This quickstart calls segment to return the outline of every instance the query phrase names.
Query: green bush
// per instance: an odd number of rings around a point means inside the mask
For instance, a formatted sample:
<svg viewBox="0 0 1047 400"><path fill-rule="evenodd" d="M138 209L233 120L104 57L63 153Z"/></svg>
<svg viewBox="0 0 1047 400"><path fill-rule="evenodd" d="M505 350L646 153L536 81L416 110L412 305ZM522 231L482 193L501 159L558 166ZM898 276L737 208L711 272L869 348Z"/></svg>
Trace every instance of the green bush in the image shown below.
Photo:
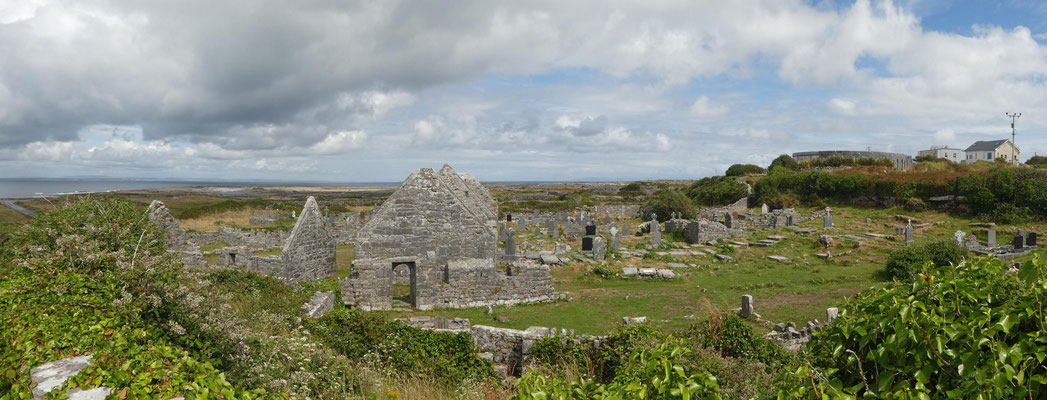
<svg viewBox="0 0 1047 400"><path fill-rule="evenodd" d="M1042 165L1047 164L1047 157L1043 156L1035 155L1034 156L1028 159L1025 163L1025 164L1030 165Z"/></svg>
<svg viewBox="0 0 1047 400"><path fill-rule="evenodd" d="M306 327L329 347L352 360L372 363L402 377L432 379L449 387L468 380L477 381L490 378L492 369L489 362L476 357L470 333L450 333L414 328L400 321L388 320L380 313L363 312L355 309L338 309L327 313L317 321L306 321Z"/></svg>
<svg viewBox="0 0 1047 400"><path fill-rule="evenodd" d="M663 189L656 192L649 197L645 203L646 209L657 214L658 220L663 221L670 219L671 214L675 212L685 218L694 218L695 211L691 200L683 192L673 189Z"/></svg>
<svg viewBox="0 0 1047 400"><path fill-rule="evenodd" d="M767 172L763 168L756 165L750 164L732 164L726 171L725 175L729 177L745 176L749 175L760 174Z"/></svg>
<svg viewBox="0 0 1047 400"><path fill-rule="evenodd" d="M791 356L778 343L765 339L755 332L750 323L733 313L728 312L711 316L707 319L690 327L687 335L702 346L716 349L725 357L753 359L769 365L776 365L790 362Z"/></svg>
<svg viewBox="0 0 1047 400"><path fill-rule="evenodd" d="M1047 396L1047 369L1043 368L1047 345L1044 330L1045 313L1042 304L1047 297L1047 274L1044 263L1037 258L1025 264L1018 273L1009 273L1003 262L993 257L978 257L958 265L930 266L921 269L922 279L892 283L883 288L869 289L844 306L841 317L817 332L808 347L811 357L810 364L797 370L792 386L782 386L782 397L814 399L871 398L1039 399Z"/></svg>
<svg viewBox="0 0 1047 400"><path fill-rule="evenodd" d="M619 188L617 194L623 197L635 197L644 195L645 192L640 184L635 182L623 186Z"/></svg>
<svg viewBox="0 0 1047 400"><path fill-rule="evenodd" d="M777 168L783 168L787 170L796 170L800 167L797 161L790 156L786 154L782 154L771 162L767 169L768 171L772 171Z"/></svg>
<svg viewBox="0 0 1047 400"><path fill-rule="evenodd" d="M685 364L685 360L693 353L682 341L670 337L660 344L629 353L628 359L613 380L607 383L601 383L585 378L571 381L555 378L548 378L535 371L529 372L514 384L517 390L512 399L720 399L717 378L702 368L696 368Z"/></svg>
<svg viewBox="0 0 1047 400"><path fill-rule="evenodd" d="M958 245L955 241L947 240L942 240L919 245L911 245L892 253L888 258L886 265L886 273L894 279L907 280L911 278L920 266L929 262L934 265L942 266L960 262L967 253L966 249Z"/></svg>
<svg viewBox="0 0 1047 400"><path fill-rule="evenodd" d="M747 190L745 185L736 181L735 178L728 176L720 176L718 177L709 177L694 181L687 190L687 196L691 198L694 203L707 206L720 206L730 204L742 198L747 196Z"/></svg>

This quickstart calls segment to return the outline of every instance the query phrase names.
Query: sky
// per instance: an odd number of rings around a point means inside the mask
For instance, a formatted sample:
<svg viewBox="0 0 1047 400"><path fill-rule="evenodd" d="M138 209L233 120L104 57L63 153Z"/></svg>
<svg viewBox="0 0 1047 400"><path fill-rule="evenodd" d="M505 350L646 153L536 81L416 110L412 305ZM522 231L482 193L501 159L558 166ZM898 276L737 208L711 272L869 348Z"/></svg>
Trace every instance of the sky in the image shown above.
<svg viewBox="0 0 1047 400"><path fill-rule="evenodd" d="M400 181L415 169L449 164L484 181L691 179L720 174L734 162L765 166L779 154L819 150L870 150L914 154L937 144L963 149L975 141L1011 138L1009 112L1021 112L1016 139L1024 160L1047 149L1047 2L1027 0L976 1L668 0L638 2L594 1L298 1L0 0L0 178L87 176L199 179L382 182Z"/></svg>

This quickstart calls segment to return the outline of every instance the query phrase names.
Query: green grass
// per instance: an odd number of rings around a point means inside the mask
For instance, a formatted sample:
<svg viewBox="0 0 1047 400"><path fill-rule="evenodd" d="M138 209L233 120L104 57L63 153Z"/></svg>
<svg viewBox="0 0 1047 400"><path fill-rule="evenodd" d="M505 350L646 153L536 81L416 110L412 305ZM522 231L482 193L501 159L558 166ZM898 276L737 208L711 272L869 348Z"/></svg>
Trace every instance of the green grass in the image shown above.
<svg viewBox="0 0 1047 400"><path fill-rule="evenodd" d="M274 248L272 249L262 250L253 252L253 255L260 257L276 256L282 254L282 249L278 248Z"/></svg>
<svg viewBox="0 0 1047 400"><path fill-rule="evenodd" d="M203 252L215 250L231 246L229 243L223 241L214 242L206 243L200 246L200 250Z"/></svg>
<svg viewBox="0 0 1047 400"><path fill-rule="evenodd" d="M578 262L562 267L553 267L553 285L558 292L567 293L571 300L548 303L494 308L494 315L486 315L483 308L470 309L396 312L395 316L418 315L436 315L468 318L475 324L521 329L531 326L562 327L589 334L603 334L611 330L625 316L647 316L651 323L669 329L681 329L695 322L684 317L694 314L698 319L712 312L724 311L739 307L742 294L753 294L757 313L774 322L794 321L799 324L812 319L825 320L825 309L867 288L884 285L886 278L882 271L888 255L904 246L902 239L865 238L860 248L854 248L854 241L841 238L848 234L860 236L867 232L894 235L894 226L904 226L903 216L933 224L916 232L914 239L920 243L952 238L955 231L973 232L984 240L986 228L970 228L971 220L935 211L910 212L899 208L883 209L845 206L833 208L834 229L805 235L784 229L759 231L739 240L752 243L771 235L787 236L785 240L771 247L741 247L734 250L735 263L720 263L712 256L658 256L648 259L610 260L603 265L618 272L625 266L665 268L669 261L698 264L701 268L675 269L678 279L671 281L624 279L603 280L587 273L590 265ZM838 237L829 249L834 256L830 261L821 259L814 255L827 250L817 242L819 233ZM550 248L552 240L523 232L517 238ZM997 240L1004 244L1016 230L1011 227L998 227ZM820 229L823 220L819 217L797 224L803 227ZM645 237L623 238L623 247L632 248L635 243L646 241ZM1036 223L1021 226L1029 231L1044 232L1047 225ZM781 263L768 259L769 254L791 258L789 262ZM798 210L808 216L815 207ZM495 316L507 317L507 322L494 321ZM1015 259L1020 261L1032 258L1028 255ZM567 242L577 249L580 242ZM699 246L704 249L721 251L708 246ZM865 224L866 216L873 220Z"/></svg>
<svg viewBox="0 0 1047 400"><path fill-rule="evenodd" d="M29 221L29 217L26 216L4 205L0 205L0 224L7 223L23 223Z"/></svg>
<svg viewBox="0 0 1047 400"><path fill-rule="evenodd" d="M351 264L354 257L354 244L345 244L336 246L336 276L339 278L346 278L350 276L351 268Z"/></svg>

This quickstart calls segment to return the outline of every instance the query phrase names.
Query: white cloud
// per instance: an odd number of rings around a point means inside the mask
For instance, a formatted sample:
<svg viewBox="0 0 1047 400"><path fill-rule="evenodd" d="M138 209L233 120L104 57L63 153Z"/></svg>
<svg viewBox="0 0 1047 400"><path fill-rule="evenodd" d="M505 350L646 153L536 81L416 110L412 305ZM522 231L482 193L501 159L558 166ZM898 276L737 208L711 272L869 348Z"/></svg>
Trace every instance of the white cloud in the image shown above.
<svg viewBox="0 0 1047 400"><path fill-rule="evenodd" d="M935 132L934 137L936 143L944 145L951 145L952 142L956 140L957 136L954 130L946 128L947 129L940 129Z"/></svg>
<svg viewBox="0 0 1047 400"><path fill-rule="evenodd" d="M829 108L833 111L840 114L847 115L854 115L856 108L856 104L853 102L845 99L837 98L832 98L828 103Z"/></svg>
<svg viewBox="0 0 1047 400"><path fill-rule="evenodd" d="M344 153L349 150L357 149L364 145L367 138L367 133L360 131L343 131L329 135L322 141L311 146L310 150L318 154L325 155Z"/></svg>
<svg viewBox="0 0 1047 400"><path fill-rule="evenodd" d="M690 109L691 115L701 118L713 118L721 116L725 114L730 110L726 105L711 105L707 96L702 95L693 104Z"/></svg>

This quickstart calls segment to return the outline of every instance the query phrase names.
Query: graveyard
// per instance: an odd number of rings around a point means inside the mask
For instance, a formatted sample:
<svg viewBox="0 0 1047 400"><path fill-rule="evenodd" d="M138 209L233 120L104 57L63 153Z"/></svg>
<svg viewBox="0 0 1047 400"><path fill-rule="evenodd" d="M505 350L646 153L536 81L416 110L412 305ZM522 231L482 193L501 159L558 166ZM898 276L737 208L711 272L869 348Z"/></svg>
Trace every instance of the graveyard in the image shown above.
<svg viewBox="0 0 1047 400"><path fill-rule="evenodd" d="M332 398L346 397L403 398L505 398L530 393L512 383L568 374L596 374L562 360L559 351L591 364L606 356L596 350L613 343L684 338L691 351L719 351L703 362L735 369L740 375L720 375L719 387L730 398L768 397L792 384L773 384L767 369L792 369L819 347L818 336L839 335L841 325L875 315L855 314L852 307L867 307L868 297L913 288L912 296L923 296L919 282L933 282L933 276L890 269L890 260L933 246L952 246L976 267L905 266L937 275L987 271L979 279L1025 279L1041 267L1040 233L1047 232L1047 224L1035 218L1015 224L995 223L948 208L830 202L820 204L770 205L747 198L658 216L651 203L652 193L695 187L688 181L482 184L446 166L439 169L418 169L397 186L362 188L276 187L162 189L19 201L21 206L60 226L50 213L102 211L91 218L109 218L103 207L123 207L123 217L158 229L142 262L185 265L176 289L166 289L192 304L187 314L218 323L221 328L184 327L173 319L157 331L188 339L220 333L205 340L249 340L248 361L293 349L287 360L306 375L288 374L284 363L249 363L225 370L238 382L283 393ZM59 361L33 370L34 383L51 368L92 371L93 358L78 350ZM754 353L741 358L716 342L729 326ZM130 351L118 343L92 345L103 365ZM242 397L252 396L218 379L214 385ZM53 358L46 348L31 351L40 362ZM464 395L462 382L483 382ZM131 268L111 278L132 281ZM367 361L375 351L388 358L386 362ZM125 264L138 262L138 243ZM10 284L0 295L22 294ZM287 378L262 381L265 374Z"/></svg>

